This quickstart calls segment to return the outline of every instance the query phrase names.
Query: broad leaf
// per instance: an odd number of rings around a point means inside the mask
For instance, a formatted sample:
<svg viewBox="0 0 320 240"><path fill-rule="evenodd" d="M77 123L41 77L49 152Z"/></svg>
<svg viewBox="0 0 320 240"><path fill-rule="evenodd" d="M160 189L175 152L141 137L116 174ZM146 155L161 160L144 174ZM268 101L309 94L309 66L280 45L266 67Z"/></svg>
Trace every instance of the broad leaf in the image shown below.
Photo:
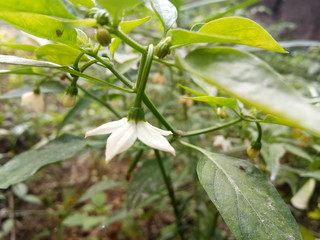
<svg viewBox="0 0 320 240"><path fill-rule="evenodd" d="M238 240L258 239L297 240L302 239L297 225L286 204L282 199L272 184L268 182L265 176L252 164L247 161L242 160L215 153L211 153L202 149L197 149L205 155L205 158L198 162L197 171L200 182L217 208L230 229Z"/></svg>
<svg viewBox="0 0 320 240"><path fill-rule="evenodd" d="M164 29L164 33L166 34L169 29L170 29L177 19L178 15L176 7L168 0L151 0L151 5L153 9L157 15L160 20L162 24Z"/></svg>
<svg viewBox="0 0 320 240"><path fill-rule="evenodd" d="M73 0L70 2L75 2L80 4L88 8L93 8L95 5L93 1L91 0Z"/></svg>
<svg viewBox="0 0 320 240"><path fill-rule="evenodd" d="M56 63L62 65L67 65L72 64L80 53L80 51L71 47L67 45L55 44L47 44L40 47L36 50L36 54L38 58L44 56L48 61Z"/></svg>
<svg viewBox="0 0 320 240"><path fill-rule="evenodd" d="M5 21L19 29L37 37L44 38L57 42L59 42L71 45L75 45L76 43L77 34L75 29L69 27L64 23L60 20L47 16L39 14L34 13L22 12L6 11L0 10L0 19Z"/></svg>
<svg viewBox="0 0 320 240"><path fill-rule="evenodd" d="M156 200L160 197L164 190L163 180L158 164L156 160L150 160L145 162L144 162L140 169L135 173L131 182L129 186L128 192L127 205L129 209L134 209L151 203ZM168 159L162 159L167 172L170 172L172 165L170 164L173 162Z"/></svg>
<svg viewBox="0 0 320 240"><path fill-rule="evenodd" d="M53 63L44 61L40 61L24 58L8 55L0 55L0 64L7 64L20 65L29 66L40 67L59 68L63 66Z"/></svg>
<svg viewBox="0 0 320 240"><path fill-rule="evenodd" d="M133 7L138 4L142 2L142 0L96 0L96 1L99 5L107 10L113 18L120 18L118 17L122 15L122 12L124 9Z"/></svg>
<svg viewBox="0 0 320 240"><path fill-rule="evenodd" d="M4 0L0 1L0 9L6 11L12 11L36 13L57 17L69 19L75 19L75 17L68 11L63 2L63 0L34 0L30 1L22 0Z"/></svg>
<svg viewBox="0 0 320 240"><path fill-rule="evenodd" d="M2 46L14 49L16 49L28 51L33 51L37 49L37 47L33 45L24 44L8 43L0 43L0 47Z"/></svg>
<svg viewBox="0 0 320 240"><path fill-rule="evenodd" d="M141 25L150 20L151 17L145 17L145 18L134 20L128 21L124 21L120 23L120 28L123 32L128 33L130 32L135 28ZM110 51L113 55L114 54L117 48L122 41L120 38L116 37L116 39L115 37L110 45Z"/></svg>
<svg viewBox="0 0 320 240"><path fill-rule="evenodd" d="M89 188L80 198L78 201L81 202L88 200L94 195L97 193L99 193L107 190L114 187L121 186L121 183L113 181L114 180L108 179L106 179L96 183Z"/></svg>
<svg viewBox="0 0 320 240"><path fill-rule="evenodd" d="M26 180L37 172L41 168L49 164L56 163L68 159L72 157L76 154L84 149L86 145L86 141L82 138L75 137L70 135L65 135L50 142L46 145L38 149L30 150L19 155L15 157L5 164L0 167L0 189L5 189L10 186Z"/></svg>
<svg viewBox="0 0 320 240"><path fill-rule="evenodd" d="M262 27L260 25L249 19L240 17L227 17L216 20L210 22L202 26L198 32L191 32L184 30L180 29L176 29L171 31L172 39L171 45L185 45L195 43L215 43L228 42L252 46L269 50L278 52L287 53L268 32Z"/></svg>
<svg viewBox="0 0 320 240"><path fill-rule="evenodd" d="M191 100L205 102L211 105L211 106L215 104L223 106L225 106L231 109L235 109L237 105L237 101L233 99L221 97L207 96L201 96L197 97L184 97Z"/></svg>
<svg viewBox="0 0 320 240"><path fill-rule="evenodd" d="M277 176L280 169L280 160L286 152L282 144L278 144L274 143L275 144L263 144L263 147L261 151L263 157L266 163L271 174L270 178L272 182L273 181L276 179L276 175Z"/></svg>
<svg viewBox="0 0 320 240"><path fill-rule="evenodd" d="M243 102L262 111L273 115L280 119L311 132L316 135L320 135L320 111L315 107L309 104L299 95L292 89L284 83L282 77L278 74L267 64L258 58L250 54L229 48L213 48L211 49L198 49L188 54L185 59L180 59L180 65L187 71L195 75L207 83L215 86L221 89L239 99Z"/></svg>

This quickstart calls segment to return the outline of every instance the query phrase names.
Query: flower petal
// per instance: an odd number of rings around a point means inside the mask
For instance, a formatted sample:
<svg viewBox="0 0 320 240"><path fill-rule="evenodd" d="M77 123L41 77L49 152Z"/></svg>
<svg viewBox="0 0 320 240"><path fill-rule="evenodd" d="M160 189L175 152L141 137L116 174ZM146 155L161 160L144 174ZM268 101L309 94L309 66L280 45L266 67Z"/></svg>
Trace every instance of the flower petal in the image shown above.
<svg viewBox="0 0 320 240"><path fill-rule="evenodd" d="M152 148L168 152L172 154L173 155L175 155L175 151L166 138L163 137L160 132L151 125L146 122L141 122L137 123L137 135L138 139L142 141L145 144L151 147Z"/></svg>
<svg viewBox="0 0 320 240"><path fill-rule="evenodd" d="M126 121L127 122L111 134L109 138L107 140L106 151L105 156L106 154L106 160L107 162L111 160L114 156L125 151L132 146L135 141L137 138L136 127L135 123Z"/></svg>
<svg viewBox="0 0 320 240"><path fill-rule="evenodd" d="M167 136L172 134L172 132L170 131L163 130L154 126L147 122L144 123L146 124L150 127L157 131L159 133L164 136Z"/></svg>
<svg viewBox="0 0 320 240"><path fill-rule="evenodd" d="M32 92L28 92L24 93L21 97L21 106L23 106L31 103L33 98L34 93Z"/></svg>
<svg viewBox="0 0 320 240"><path fill-rule="evenodd" d="M32 105L33 109L35 112L39 113L43 112L45 104L44 105L44 100L42 95L38 94L34 94L32 101Z"/></svg>
<svg viewBox="0 0 320 240"><path fill-rule="evenodd" d="M98 127L92 130L86 132L85 137L91 136L98 135L108 134L113 132L123 125L127 122L127 118L122 118L121 120L109 122Z"/></svg>

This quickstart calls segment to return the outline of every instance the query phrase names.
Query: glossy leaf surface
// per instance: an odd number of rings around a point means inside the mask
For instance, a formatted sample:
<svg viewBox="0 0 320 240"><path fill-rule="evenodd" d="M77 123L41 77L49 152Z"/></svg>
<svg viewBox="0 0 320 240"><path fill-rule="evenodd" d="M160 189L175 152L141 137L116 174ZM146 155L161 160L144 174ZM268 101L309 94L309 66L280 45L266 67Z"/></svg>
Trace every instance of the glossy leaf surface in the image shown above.
<svg viewBox="0 0 320 240"><path fill-rule="evenodd" d="M198 49L188 54L184 60L180 59L180 63L185 70L195 75L207 83L215 86L219 88L242 101L244 103L256 108L261 111L271 114L283 120L287 123L294 125L309 131L316 135L320 135L320 111L315 107L306 102L303 98L287 85L283 81L282 77L278 74L267 64L258 58L250 54L229 48L214 48L210 49Z"/></svg>
<svg viewBox="0 0 320 240"><path fill-rule="evenodd" d="M77 34L75 29L69 27L64 23L60 20L47 16L35 13L9 11L0 10L0 19L5 21L17 28L30 34L41 38L45 38L57 42L59 42L71 45L75 45L76 43Z"/></svg>
<svg viewBox="0 0 320 240"><path fill-rule="evenodd" d="M38 149L28 151L16 156L5 164L0 167L0 189L5 189L12 185L26 180L37 172L41 167L64 160L68 159L72 157L79 152L84 149L86 145L86 141L82 138L75 137L70 135L65 135L50 142L46 145Z"/></svg>
<svg viewBox="0 0 320 240"><path fill-rule="evenodd" d="M162 24L164 29L164 33L168 33L166 32L170 29L177 19L178 15L176 7L169 1L167 0L151 0L151 5L153 9L157 15L160 20Z"/></svg>
<svg viewBox="0 0 320 240"><path fill-rule="evenodd" d="M252 46L269 50L278 52L287 53L268 32L261 26L255 22L249 19L240 17L227 17L216 20L210 22L202 26L198 32L192 32L180 29L176 29L171 31L172 37L172 45L185 45L195 43L215 43L228 42Z"/></svg>
<svg viewBox="0 0 320 240"><path fill-rule="evenodd" d="M302 239L297 225L287 206L272 184L268 182L265 176L253 165L247 161L242 160L215 153L211 153L202 149L200 150L206 157L198 162L197 171L200 182L215 205L232 232L238 240L256 239L298 240Z"/></svg>
<svg viewBox="0 0 320 240"><path fill-rule="evenodd" d="M0 2L0 8L1 10L10 11L17 11L35 13L43 14L45 15L57 17L69 19L75 19L75 17L68 11L63 2L63 0L34 0L30 1L22 0L3 0L1 1Z"/></svg>

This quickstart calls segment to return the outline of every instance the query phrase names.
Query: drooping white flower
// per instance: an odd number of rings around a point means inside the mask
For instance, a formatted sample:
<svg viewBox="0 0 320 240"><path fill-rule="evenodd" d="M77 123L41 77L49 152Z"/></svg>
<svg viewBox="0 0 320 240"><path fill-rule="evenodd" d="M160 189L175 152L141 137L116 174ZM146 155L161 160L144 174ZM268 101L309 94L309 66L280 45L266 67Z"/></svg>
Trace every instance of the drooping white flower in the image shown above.
<svg viewBox="0 0 320 240"><path fill-rule="evenodd" d="M107 140L105 156L107 162L111 160L114 156L125 151L132 146L136 139L138 139L145 144L152 148L160 150L171 153L173 155L175 155L175 151L166 138L162 137L172 134L172 132L163 130L153 126L145 121L139 121L129 120L126 118L122 118L121 120L109 122L87 132L86 133L85 137L96 135L100 135L112 133Z"/></svg>
<svg viewBox="0 0 320 240"><path fill-rule="evenodd" d="M44 108L44 100L42 95L38 93L31 92L27 92L22 95L21 102L21 106L23 106L31 104L32 107L35 112L39 113L43 112Z"/></svg>

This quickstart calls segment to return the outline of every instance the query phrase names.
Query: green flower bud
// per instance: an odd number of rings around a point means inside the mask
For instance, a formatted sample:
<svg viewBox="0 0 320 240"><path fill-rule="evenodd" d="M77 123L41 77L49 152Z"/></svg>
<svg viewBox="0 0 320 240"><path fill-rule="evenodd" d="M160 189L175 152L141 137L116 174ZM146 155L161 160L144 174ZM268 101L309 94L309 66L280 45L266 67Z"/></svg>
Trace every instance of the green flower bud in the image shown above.
<svg viewBox="0 0 320 240"><path fill-rule="evenodd" d="M159 42L159 43L155 48L155 55L161 59L168 55L170 52L171 40L173 39L170 37L168 37L163 40Z"/></svg>
<svg viewBox="0 0 320 240"><path fill-rule="evenodd" d="M97 8L92 8L89 13L89 16L94 18L96 19L98 24L102 26L104 25L108 25L110 21L109 17L109 13L106 10Z"/></svg>
<svg viewBox="0 0 320 240"><path fill-rule="evenodd" d="M227 115L223 109L224 108L218 107L216 112L218 116L222 119L224 119L228 116Z"/></svg>
<svg viewBox="0 0 320 240"><path fill-rule="evenodd" d="M110 34L106 29L100 28L97 30L96 37L97 41L99 42L101 46L108 46L111 42L111 38Z"/></svg>

